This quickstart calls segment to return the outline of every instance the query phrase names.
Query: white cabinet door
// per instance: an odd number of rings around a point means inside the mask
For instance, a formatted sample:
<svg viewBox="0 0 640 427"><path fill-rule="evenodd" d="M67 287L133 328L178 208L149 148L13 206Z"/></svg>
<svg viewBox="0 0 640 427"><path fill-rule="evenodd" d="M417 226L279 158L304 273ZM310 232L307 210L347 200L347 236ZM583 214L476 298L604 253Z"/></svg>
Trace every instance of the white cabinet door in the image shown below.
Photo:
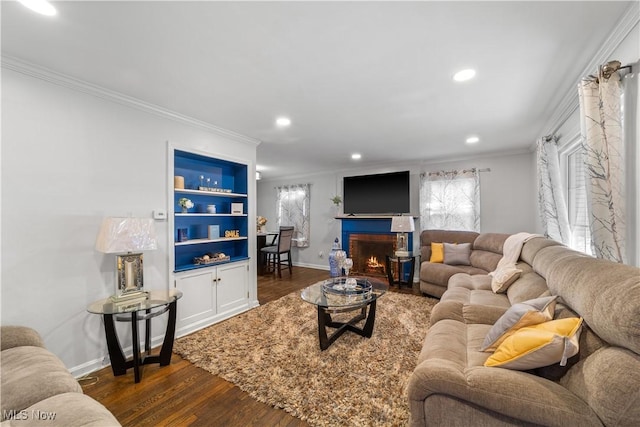
<svg viewBox="0 0 640 427"><path fill-rule="evenodd" d="M242 262L219 266L217 270L217 309L218 314L222 314L227 311L232 310L240 306L247 305L248 301L248 263Z"/></svg>
<svg viewBox="0 0 640 427"><path fill-rule="evenodd" d="M177 309L177 335L180 336L197 329L209 323L211 319L215 316L217 311L216 279L215 269L204 272L193 272L180 275L176 277L176 288L183 292L183 296L178 302Z"/></svg>

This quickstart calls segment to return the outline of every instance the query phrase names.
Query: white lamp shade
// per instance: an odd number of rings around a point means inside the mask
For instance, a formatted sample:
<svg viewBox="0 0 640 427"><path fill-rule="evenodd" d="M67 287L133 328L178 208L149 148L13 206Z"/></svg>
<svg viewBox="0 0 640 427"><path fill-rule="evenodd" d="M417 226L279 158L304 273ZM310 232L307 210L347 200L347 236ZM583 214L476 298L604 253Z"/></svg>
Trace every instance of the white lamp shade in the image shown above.
<svg viewBox="0 0 640 427"><path fill-rule="evenodd" d="M115 217L108 217L103 220L97 237L95 246L96 250L105 253L118 253L133 252L157 249L157 242L153 219L149 218L137 218L129 217L125 218Z"/></svg>
<svg viewBox="0 0 640 427"><path fill-rule="evenodd" d="M391 224L391 231L400 233L405 232L412 232L415 230L414 221L412 216L393 216Z"/></svg>

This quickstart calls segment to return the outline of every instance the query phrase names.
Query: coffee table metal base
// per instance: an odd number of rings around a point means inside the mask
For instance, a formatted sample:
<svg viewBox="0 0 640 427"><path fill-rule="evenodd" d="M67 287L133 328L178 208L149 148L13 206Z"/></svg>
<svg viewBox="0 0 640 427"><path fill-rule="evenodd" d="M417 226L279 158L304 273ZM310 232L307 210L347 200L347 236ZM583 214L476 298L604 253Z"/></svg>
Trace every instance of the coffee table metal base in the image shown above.
<svg viewBox="0 0 640 427"><path fill-rule="evenodd" d="M375 319L376 303L374 299L368 306L368 316L367 313L367 305L360 308L328 309L318 306L318 329L320 346L321 350L325 350L339 337L346 331L350 331L364 337L369 338L372 336ZM337 322L332 320L331 313L340 313L354 311L360 309L360 313L346 322ZM327 333L326 327L337 328L329 337ZM364 327L360 328L354 325L366 318Z"/></svg>

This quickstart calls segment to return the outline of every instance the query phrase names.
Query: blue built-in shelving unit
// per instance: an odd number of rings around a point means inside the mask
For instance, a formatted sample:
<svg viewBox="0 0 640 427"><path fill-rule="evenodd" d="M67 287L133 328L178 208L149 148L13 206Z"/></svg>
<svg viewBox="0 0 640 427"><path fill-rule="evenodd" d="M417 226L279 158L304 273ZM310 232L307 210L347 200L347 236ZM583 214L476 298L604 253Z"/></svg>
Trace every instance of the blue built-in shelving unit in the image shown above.
<svg viewBox="0 0 640 427"><path fill-rule="evenodd" d="M249 259L248 236L248 182L247 165L179 150L174 151L174 176L184 177L184 188L174 188L173 194L174 224L174 272L207 267L211 265L194 264L193 259L207 253L223 253L230 257L228 263ZM190 199L195 206L183 214L179 201L182 197ZM219 229L219 236L209 236L209 225L217 225ZM232 204L242 204L242 214L232 213ZM239 237L225 237L226 230L239 230ZM178 230L186 228L187 239L181 242ZM215 205L216 213L208 212L207 205Z"/></svg>

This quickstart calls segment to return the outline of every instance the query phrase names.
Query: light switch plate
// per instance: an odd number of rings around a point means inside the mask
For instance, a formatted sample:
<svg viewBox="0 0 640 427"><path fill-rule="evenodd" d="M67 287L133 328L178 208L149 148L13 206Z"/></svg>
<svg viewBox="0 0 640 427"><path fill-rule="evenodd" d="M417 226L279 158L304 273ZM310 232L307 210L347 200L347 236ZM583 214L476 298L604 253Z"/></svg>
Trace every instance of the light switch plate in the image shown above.
<svg viewBox="0 0 640 427"><path fill-rule="evenodd" d="M153 218L157 220L166 220L167 216L166 210L162 209L157 209L153 211Z"/></svg>

